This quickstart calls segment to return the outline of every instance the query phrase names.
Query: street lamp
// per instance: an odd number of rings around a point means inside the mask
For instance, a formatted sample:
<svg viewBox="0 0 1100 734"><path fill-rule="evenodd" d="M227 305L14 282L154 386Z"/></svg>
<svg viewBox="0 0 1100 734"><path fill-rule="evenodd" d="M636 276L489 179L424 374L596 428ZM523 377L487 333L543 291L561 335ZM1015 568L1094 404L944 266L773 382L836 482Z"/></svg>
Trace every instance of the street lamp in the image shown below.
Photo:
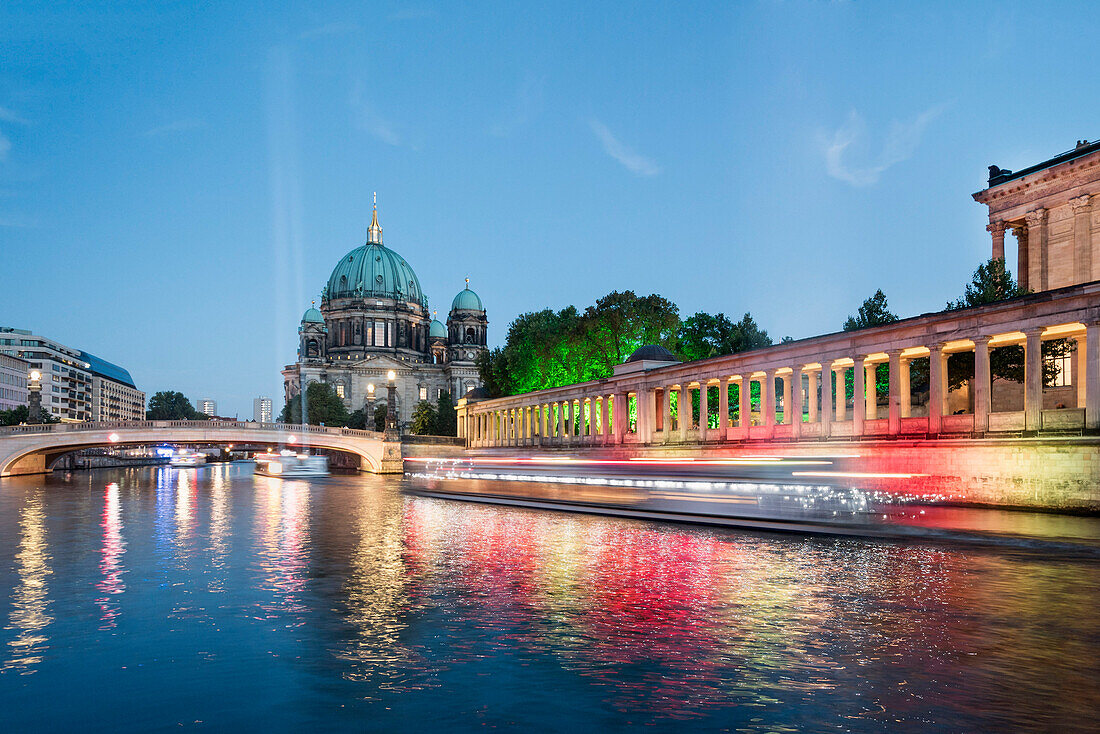
<svg viewBox="0 0 1100 734"><path fill-rule="evenodd" d="M28 396L28 423L33 424L37 424L42 422L41 392L41 373L37 370L33 370L29 373Z"/></svg>
<svg viewBox="0 0 1100 734"><path fill-rule="evenodd" d="M386 426L386 431L397 431L396 399L396 374L394 370L389 370L387 373L388 382Z"/></svg>

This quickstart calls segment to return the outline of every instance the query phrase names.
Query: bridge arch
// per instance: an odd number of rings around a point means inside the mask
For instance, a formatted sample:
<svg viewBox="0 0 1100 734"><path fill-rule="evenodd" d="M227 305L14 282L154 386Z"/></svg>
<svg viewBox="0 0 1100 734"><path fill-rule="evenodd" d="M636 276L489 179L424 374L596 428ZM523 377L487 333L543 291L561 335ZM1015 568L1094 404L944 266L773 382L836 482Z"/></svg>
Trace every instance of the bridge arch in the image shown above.
<svg viewBox="0 0 1100 734"><path fill-rule="evenodd" d="M398 473L402 470L400 441L386 438L384 433L343 428L216 421L134 421L17 426L0 429L0 477L47 472L52 463L65 454L87 448L160 444L251 444L332 450L358 456L363 470L375 473Z"/></svg>

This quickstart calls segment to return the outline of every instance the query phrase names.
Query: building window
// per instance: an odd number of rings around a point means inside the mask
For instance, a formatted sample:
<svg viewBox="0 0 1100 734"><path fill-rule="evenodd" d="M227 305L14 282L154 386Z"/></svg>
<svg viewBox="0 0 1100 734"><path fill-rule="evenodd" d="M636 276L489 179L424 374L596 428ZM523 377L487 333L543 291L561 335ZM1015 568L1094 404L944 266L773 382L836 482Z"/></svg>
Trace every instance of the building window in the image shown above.
<svg viewBox="0 0 1100 734"><path fill-rule="evenodd" d="M427 388L423 386L419 388L419 400L423 401L427 400Z"/></svg>
<svg viewBox="0 0 1100 734"><path fill-rule="evenodd" d="M341 383L337 383L335 387L336 387L336 392L339 398L345 398L345 386Z"/></svg>
<svg viewBox="0 0 1100 734"><path fill-rule="evenodd" d="M1052 363L1056 371L1051 386L1058 387L1070 386L1072 384L1071 377L1071 370L1072 354L1064 355L1052 357Z"/></svg>

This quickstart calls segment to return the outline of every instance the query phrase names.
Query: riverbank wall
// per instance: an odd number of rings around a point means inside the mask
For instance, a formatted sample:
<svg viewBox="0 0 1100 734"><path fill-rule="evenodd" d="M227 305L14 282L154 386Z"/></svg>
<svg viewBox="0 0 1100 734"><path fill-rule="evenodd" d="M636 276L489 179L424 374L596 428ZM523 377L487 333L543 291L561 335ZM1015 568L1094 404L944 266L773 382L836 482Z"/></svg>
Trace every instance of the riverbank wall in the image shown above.
<svg viewBox="0 0 1100 734"><path fill-rule="evenodd" d="M821 473L821 482L838 483L933 499L942 503L1089 513L1100 513L1100 437L1072 436L1067 437L972 439L791 442L753 442L749 445L706 445L546 447L471 449L464 456L549 456L614 459L704 459L756 457L837 458L838 476L828 476L829 466L809 468Z"/></svg>

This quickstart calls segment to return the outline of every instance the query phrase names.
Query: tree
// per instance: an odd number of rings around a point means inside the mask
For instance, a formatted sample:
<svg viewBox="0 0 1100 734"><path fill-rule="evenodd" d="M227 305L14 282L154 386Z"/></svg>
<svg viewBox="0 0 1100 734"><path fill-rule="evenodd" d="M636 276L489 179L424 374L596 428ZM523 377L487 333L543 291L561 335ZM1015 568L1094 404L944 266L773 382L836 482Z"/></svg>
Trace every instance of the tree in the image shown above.
<svg viewBox="0 0 1100 734"><path fill-rule="evenodd" d="M639 298L632 290L622 292L614 291L597 300L595 304L586 308L581 325L584 337L589 343L593 374L582 379L609 376L614 366L620 364L638 348L651 343L673 349L680 326L677 306L661 296L653 294Z"/></svg>
<svg viewBox="0 0 1100 734"><path fill-rule="evenodd" d="M1003 258L993 258L980 265L973 274L971 282L965 286L965 292L961 298L947 304L947 310L956 310L988 304L1028 294L1028 290L1019 286L1011 274L1007 269Z"/></svg>
<svg viewBox="0 0 1100 734"><path fill-rule="evenodd" d="M0 426L10 426L24 424L28 422L30 415L29 407L25 405L20 405L12 409L4 411L0 411ZM60 422L60 419L56 417L44 407L41 412L41 416L40 420L42 424L51 424Z"/></svg>
<svg viewBox="0 0 1100 734"><path fill-rule="evenodd" d="M888 310L886 297L882 290L878 289L872 296L864 300L858 311L857 316L849 316L843 327L843 331L851 331L894 322L899 320L898 316Z"/></svg>
<svg viewBox="0 0 1100 734"><path fill-rule="evenodd" d="M350 417L342 400L331 384L320 382L310 382L307 387L305 395L309 425L347 426ZM286 423L302 423L301 393L286 404L280 416L280 421Z"/></svg>
<svg viewBox="0 0 1100 734"><path fill-rule="evenodd" d="M158 391L149 399L149 406L146 416L147 420L205 420L209 417L197 410L182 392L174 391Z"/></svg>
<svg viewBox="0 0 1100 734"><path fill-rule="evenodd" d="M388 413L388 408L386 403L380 403L374 408L373 420L374 430L381 432L385 430L386 426L386 421Z"/></svg>
<svg viewBox="0 0 1100 734"><path fill-rule="evenodd" d="M373 419L368 414L365 406L350 413L347 424L348 428L360 430L367 430L369 422L373 428Z"/></svg>
<svg viewBox="0 0 1100 734"><path fill-rule="evenodd" d="M427 400L423 400L418 403L413 412L411 422L411 430L413 434L420 435L435 435L435 430L437 417L435 409L431 403Z"/></svg>
<svg viewBox="0 0 1100 734"><path fill-rule="evenodd" d="M947 304L946 310L957 310L985 305L1029 294L1029 290L1020 287L1007 269L1003 258L991 258L976 269L961 298ZM1024 379L1025 350L1020 344L990 349L990 366L991 378L1022 383ZM1067 339L1042 341L1043 385L1052 385L1058 371L1054 358L1068 355L1075 351L1075 341ZM974 356L972 352L964 352L950 355L948 361L948 379L949 389L957 389L974 377Z"/></svg>
<svg viewBox="0 0 1100 734"><path fill-rule="evenodd" d="M680 327L677 351L683 359L688 361L741 352L766 346L771 346L772 342L766 331L761 329L750 314L746 312L740 322L734 322L722 313L715 315L699 312L684 321Z"/></svg>
<svg viewBox="0 0 1100 734"><path fill-rule="evenodd" d="M441 391L436 406L436 418L435 435L446 436L457 436L457 416L453 402L449 391Z"/></svg>

